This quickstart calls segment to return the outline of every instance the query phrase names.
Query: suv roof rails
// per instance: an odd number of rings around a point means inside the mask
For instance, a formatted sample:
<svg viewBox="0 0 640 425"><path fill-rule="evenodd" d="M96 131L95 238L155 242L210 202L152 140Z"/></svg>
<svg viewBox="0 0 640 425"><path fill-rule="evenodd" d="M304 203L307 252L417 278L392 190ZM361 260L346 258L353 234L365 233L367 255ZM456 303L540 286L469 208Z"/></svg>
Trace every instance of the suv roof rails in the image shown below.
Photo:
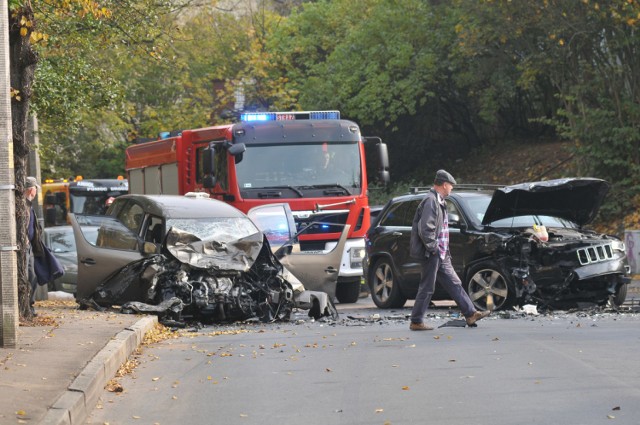
<svg viewBox="0 0 640 425"><path fill-rule="evenodd" d="M477 190L493 190L505 187L507 185L493 184L479 184L472 183L468 184L459 184L454 186L454 189Z"/></svg>
<svg viewBox="0 0 640 425"><path fill-rule="evenodd" d="M411 194L415 194L422 193L426 192L432 188L430 187L410 187L409 189L409 193Z"/></svg>
<svg viewBox="0 0 640 425"><path fill-rule="evenodd" d="M505 187L505 185L491 184L475 184L458 184L454 186L454 189L475 190L479 191L482 190L493 190ZM424 193L431 189L431 186L427 187L417 187L409 187L409 194L415 194Z"/></svg>

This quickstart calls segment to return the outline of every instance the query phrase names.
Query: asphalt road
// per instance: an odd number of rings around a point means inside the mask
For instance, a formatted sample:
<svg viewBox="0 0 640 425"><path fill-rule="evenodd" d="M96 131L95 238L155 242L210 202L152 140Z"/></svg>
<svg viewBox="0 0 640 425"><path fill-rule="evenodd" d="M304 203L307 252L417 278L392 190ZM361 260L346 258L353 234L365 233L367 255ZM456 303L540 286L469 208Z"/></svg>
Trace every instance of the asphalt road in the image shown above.
<svg viewBox="0 0 640 425"><path fill-rule="evenodd" d="M495 315L480 322L477 328L445 326L429 332L408 331L408 308L388 312L371 308L366 299L357 304L342 306L339 322L312 321L300 314L298 321L281 324L236 325L211 327L143 347L135 371L118 380L124 390L120 393L105 391L87 423L98 424L333 424L405 424L422 423L445 424L640 424L640 315L631 313L557 313L553 316ZM456 311L442 308L430 311L429 324L440 326L456 319Z"/></svg>

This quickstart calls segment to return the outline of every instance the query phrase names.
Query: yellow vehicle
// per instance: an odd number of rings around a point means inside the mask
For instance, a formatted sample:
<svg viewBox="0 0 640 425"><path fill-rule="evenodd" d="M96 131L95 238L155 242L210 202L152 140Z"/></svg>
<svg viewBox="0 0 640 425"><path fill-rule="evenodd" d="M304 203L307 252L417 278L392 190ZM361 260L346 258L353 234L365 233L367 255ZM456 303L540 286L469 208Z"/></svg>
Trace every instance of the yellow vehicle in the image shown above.
<svg viewBox="0 0 640 425"><path fill-rule="evenodd" d="M97 215L104 214L115 197L128 193L128 181L121 176L116 179L92 179L84 180L80 175L71 181L64 179L57 180L47 179L42 186L44 218L46 227L64 225L68 224L67 213Z"/></svg>

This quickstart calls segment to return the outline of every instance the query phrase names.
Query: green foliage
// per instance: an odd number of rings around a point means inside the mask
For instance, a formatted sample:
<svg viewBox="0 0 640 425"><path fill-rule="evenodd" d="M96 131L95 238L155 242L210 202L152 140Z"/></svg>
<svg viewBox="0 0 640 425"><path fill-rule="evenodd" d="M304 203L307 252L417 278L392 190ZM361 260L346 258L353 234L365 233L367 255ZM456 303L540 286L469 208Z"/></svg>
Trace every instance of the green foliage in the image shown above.
<svg viewBox="0 0 640 425"><path fill-rule="evenodd" d="M40 48L42 60L36 77L34 105L41 120L44 167L79 174L84 161L97 165L86 172L117 174L123 147L134 139L156 136L160 131L197 127L228 120L240 88L246 109L340 109L343 115L360 123L367 135L379 135L389 143L392 175L397 179L420 179L422 171L450 167L456 159L483 145L495 146L519 136L534 144L537 136L560 136L572 141L580 158L580 174L611 180L615 189L602 213L613 217L633 205L632 197L640 191L640 72L640 4L635 1L602 2L566 0L549 1L457 0L446 2L415 0L322 0L285 3L266 0L248 3L245 13L224 11L207 2L156 0L115 0L100 2L110 13L88 14L91 2L78 0L64 13L53 13L52 2L34 1L43 31L50 36ZM372 188L372 204L409 187L400 183L384 189ZM299 7L291 12L288 6L299 3Z"/></svg>
<svg viewBox="0 0 640 425"><path fill-rule="evenodd" d="M433 182L420 182L413 180L407 180L403 181L396 181L392 182L387 185L373 184L369 186L369 201L370 205L384 205L390 199L397 196L409 193L411 188L416 187L430 187Z"/></svg>

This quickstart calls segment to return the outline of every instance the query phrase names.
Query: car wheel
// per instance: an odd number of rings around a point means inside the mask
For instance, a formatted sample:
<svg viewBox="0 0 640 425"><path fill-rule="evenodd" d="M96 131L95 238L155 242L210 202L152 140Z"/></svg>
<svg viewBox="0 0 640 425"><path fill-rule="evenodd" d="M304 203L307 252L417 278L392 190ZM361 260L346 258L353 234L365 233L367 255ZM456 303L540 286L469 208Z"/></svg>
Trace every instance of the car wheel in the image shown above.
<svg viewBox="0 0 640 425"><path fill-rule="evenodd" d="M626 284L621 284L617 291L616 292L612 300L615 305L619 307L620 306L625 302L627 295L627 291L628 285Z"/></svg>
<svg viewBox="0 0 640 425"><path fill-rule="evenodd" d="M336 297L339 303L356 303L359 297L360 291L361 279L359 276L357 279L353 280L338 281L336 288Z"/></svg>
<svg viewBox="0 0 640 425"><path fill-rule="evenodd" d="M377 261L371 270L369 277L371 296L375 304L380 308L399 308L404 306L406 299L400 291L398 279L396 277L392 266L389 260L383 258Z"/></svg>
<svg viewBox="0 0 640 425"><path fill-rule="evenodd" d="M497 310L509 308L515 304L515 289L512 284L505 276L497 265L490 263L484 263L473 267L468 274L469 278L466 286L467 292L476 309L481 310L485 310L490 309Z"/></svg>

